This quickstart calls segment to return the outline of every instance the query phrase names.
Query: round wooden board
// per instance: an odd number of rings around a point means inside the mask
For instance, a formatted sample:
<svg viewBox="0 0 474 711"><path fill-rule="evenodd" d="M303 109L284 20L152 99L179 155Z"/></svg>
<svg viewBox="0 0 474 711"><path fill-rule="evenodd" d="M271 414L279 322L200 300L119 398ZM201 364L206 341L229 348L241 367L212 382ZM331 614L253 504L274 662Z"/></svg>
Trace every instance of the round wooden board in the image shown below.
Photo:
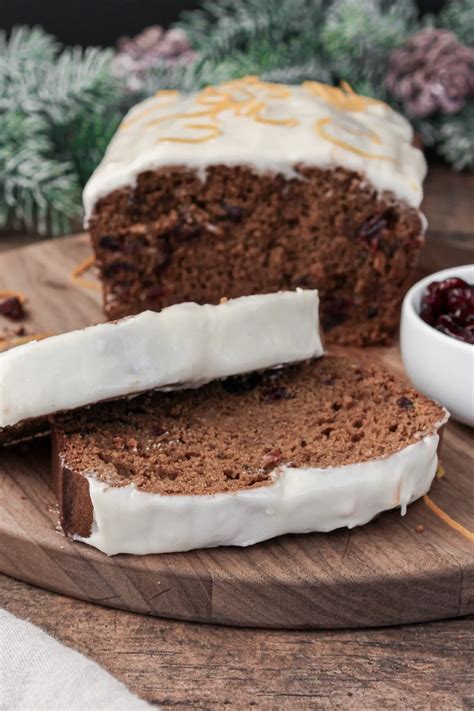
<svg viewBox="0 0 474 711"><path fill-rule="evenodd" d="M404 518L398 510L387 513L363 528L300 536L286 536L244 549L234 548L208 549L181 554L144 556L121 555L110 558L85 545L66 540L58 528L57 509L49 478L49 443L47 439L0 451L1 504L0 527L0 570L9 575L57 592L100 604L153 615L198 621L245 626L304 628L377 626L454 617L474 612L474 544L434 514L423 500L412 505ZM90 253L85 236L40 244L0 256L0 289L20 289L29 296L29 316L25 326L29 332L70 330L102 319L98 292L73 286L69 278L70 270ZM472 483L472 430L452 422L445 430L442 455L446 476L435 481L430 496L436 504L467 529L473 530ZM396 349L372 349L362 357L377 358L398 371L401 367Z"/></svg>

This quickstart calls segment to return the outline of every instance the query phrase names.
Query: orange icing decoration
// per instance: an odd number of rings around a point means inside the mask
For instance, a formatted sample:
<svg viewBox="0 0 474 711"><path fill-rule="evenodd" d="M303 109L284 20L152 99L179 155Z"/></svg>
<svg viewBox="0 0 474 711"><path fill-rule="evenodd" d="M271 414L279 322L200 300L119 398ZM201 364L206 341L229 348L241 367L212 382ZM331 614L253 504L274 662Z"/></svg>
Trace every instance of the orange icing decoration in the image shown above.
<svg viewBox="0 0 474 711"><path fill-rule="evenodd" d="M192 111L185 113L173 113L154 118L146 123L147 127L175 120L179 121L199 117L207 117L216 120L219 114L227 110L232 111L237 115L241 115L251 118L257 122L271 125L292 127L300 123L294 118L273 119L262 115L266 107L265 102L258 99L252 91L254 87L265 91L269 98L285 99L292 95L290 89L284 85L261 82L257 77L251 76L230 81L218 87L207 87L197 94L195 98L196 102L206 107L202 110ZM185 124L184 128L192 128L199 131L207 130L209 135L192 138L176 136L167 136L158 138L156 142L167 141L190 143L197 143L211 140L222 133L221 129L215 124ZM126 129L141 119L154 112L160 106L156 104L140 111L122 124L121 129ZM173 95L177 92L165 92L164 96ZM161 96L164 92L158 92L156 96ZM239 98L236 93L240 94L244 98Z"/></svg>
<svg viewBox="0 0 474 711"><path fill-rule="evenodd" d="M175 90L167 90L163 89L158 91L155 94L156 97L169 97L171 98L179 95L179 91Z"/></svg>
<svg viewBox="0 0 474 711"><path fill-rule="evenodd" d="M232 80L229 81L228 84L242 84L240 83L249 84L255 84L260 82L260 78L256 75L248 75L244 77L240 77L236 79Z"/></svg>
<svg viewBox="0 0 474 711"><path fill-rule="evenodd" d="M236 113L253 118L257 122L273 125L279 125L294 126L299 123L295 118L279 119L266 118L260 114L266 109L266 102L254 100L249 102L248 106L242 112L238 106L236 112Z"/></svg>
<svg viewBox="0 0 474 711"><path fill-rule="evenodd" d="M283 99L291 97L291 92L288 88L283 85L275 85L275 88L268 88L268 94L269 98Z"/></svg>
<svg viewBox="0 0 474 711"><path fill-rule="evenodd" d="M146 115L154 113L156 109L155 104L137 113L129 119L123 121L118 130L123 130L128 128L133 125Z"/></svg>
<svg viewBox="0 0 474 711"><path fill-rule="evenodd" d="M183 119L210 116L212 116L217 112L213 109L207 110L197 111L186 113L178 113L170 114L163 116L157 118L150 121L146 124L147 126L156 125L171 120L179 120Z"/></svg>
<svg viewBox="0 0 474 711"><path fill-rule="evenodd" d="M266 105L265 103L254 98L246 102L241 103L235 107L235 113L239 114L253 118L258 115L259 112L265 109Z"/></svg>
<svg viewBox="0 0 474 711"><path fill-rule="evenodd" d="M325 101L337 109L356 112L364 111L370 105L378 104L385 106L384 102L374 99L356 94L347 82L342 81L340 88L312 81L306 81L301 85L315 96Z"/></svg>
<svg viewBox="0 0 474 711"><path fill-rule="evenodd" d="M9 290L0 290L0 299L16 298L23 304L27 301L26 297L22 292L18 292Z"/></svg>
<svg viewBox="0 0 474 711"><path fill-rule="evenodd" d="M274 119L262 117L261 115L255 116L255 121L266 124L279 126L280 125L284 126L291 127L295 126L299 124L298 120L293 118L281 119Z"/></svg>
<svg viewBox="0 0 474 711"><path fill-rule="evenodd" d="M256 98L254 93L251 90L253 86L257 86L259 83L257 77L244 77L244 78L232 80L221 85L221 88L215 90L219 92L222 88L226 89L230 89L231 92L235 91L250 99L254 100ZM232 94L226 94L231 97L233 101L238 103L241 101Z"/></svg>
<svg viewBox="0 0 474 711"><path fill-rule="evenodd" d="M98 282L82 278L82 276L94 266L95 262L94 256L93 255L87 258L73 269L70 276L72 283L77 286L92 290L98 291L102 290Z"/></svg>
<svg viewBox="0 0 474 711"><path fill-rule="evenodd" d="M163 115L148 121L145 126L151 126L174 120L178 121L205 116L217 121L219 114L227 110L232 111L238 116L244 116L263 124L292 127L298 125L299 121L293 117L278 119L263 116L267 104L251 90L259 90L264 92L268 98L285 99L291 97L291 90L287 85L264 82L256 76L249 76L226 82L219 87L207 87L195 96L196 103L206 107L201 110ZM385 105L383 102L356 94L347 82L341 82L340 88L312 81L306 81L301 85L312 94L338 110L358 112L363 111L370 105ZM351 151L365 158L396 162L392 157L368 152L332 135L325 129L332 121L330 117L321 119L316 123L315 130L323 138L346 150ZM216 124L185 124L184 128L191 128L199 132L208 131L207 135L201 135L194 138L175 136L169 136L156 139L160 142L167 141L190 143L197 143L211 140L223 133ZM148 115L153 114L160 105L155 104L144 109L123 123L121 129L127 128ZM348 133L368 135L373 143L381 144L380 137L373 131L349 127L339 124ZM162 90L156 93L157 97L174 97L180 93L173 90Z"/></svg>
<svg viewBox="0 0 474 711"><path fill-rule="evenodd" d="M222 90L215 87L207 87L196 95L196 101L201 104L208 106L216 106L222 103L232 102L231 94L227 92L223 92Z"/></svg>
<svg viewBox="0 0 474 711"><path fill-rule="evenodd" d="M119 128L121 130L128 128L133 125L146 115L153 114L157 107L154 103L153 105L149 107L138 112L134 115L122 122ZM160 98L161 96L173 98L178 96L180 92L173 90L161 90L155 93L155 97ZM167 104L171 102L167 102Z"/></svg>
<svg viewBox="0 0 474 711"><path fill-rule="evenodd" d="M371 153L349 143L332 135L324 128L334 122L329 116L318 120L315 125L315 131L324 139L344 149L366 158L371 159L383 160L395 163L395 159L381 154ZM368 134L372 142L376 143L380 143L379 137L372 131L355 128L346 126L340 122L339 126L344 130L355 135Z"/></svg>
<svg viewBox="0 0 474 711"><path fill-rule="evenodd" d="M255 77L245 77L240 80L235 80L237 85L238 82L245 84L249 84L266 91L270 99L273 98L283 99L291 97L291 91L288 86L280 83L274 83L262 81L258 77L254 76Z"/></svg>
<svg viewBox="0 0 474 711"><path fill-rule="evenodd" d="M221 87L230 88L236 88L240 90L241 87L256 85L262 83L259 78L255 75L247 75L249 76L233 79L221 84Z"/></svg>
<svg viewBox="0 0 474 711"><path fill-rule="evenodd" d="M434 503L428 495L424 495L423 500L427 507L447 525L458 532L468 540L474 543L474 532L469 530L453 519L445 512Z"/></svg>
<svg viewBox="0 0 474 711"><path fill-rule="evenodd" d="M198 143L210 140L216 137L222 133L221 129L219 127L212 124L184 124L184 127L200 131L209 131L208 135L194 138L178 137L163 137L158 139L159 142L164 141L191 143Z"/></svg>

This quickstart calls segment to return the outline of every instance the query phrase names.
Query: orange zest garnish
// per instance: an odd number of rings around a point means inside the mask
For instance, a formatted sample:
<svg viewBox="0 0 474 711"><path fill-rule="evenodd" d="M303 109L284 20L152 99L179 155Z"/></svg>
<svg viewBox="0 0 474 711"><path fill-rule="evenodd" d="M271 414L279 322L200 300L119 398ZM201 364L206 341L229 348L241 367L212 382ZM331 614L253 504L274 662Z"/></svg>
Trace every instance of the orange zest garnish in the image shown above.
<svg viewBox="0 0 474 711"><path fill-rule="evenodd" d="M257 122L270 125L291 127L296 125L300 122L295 118L290 117L280 119L267 117L262 114L266 107L266 103L260 100L252 90L263 90L267 98L286 99L291 95L291 90L285 85L263 82L256 77L251 76L227 82L218 87L206 87L195 96L197 110L180 113L170 113L156 116L156 111L174 102L155 102L136 112L122 123L120 129L126 129L145 118L143 128L148 128L172 121L181 122L196 118L206 117L215 122L224 111L232 111L235 115L250 118ZM211 140L221 135L222 131L215 123L181 123L180 128L190 129L200 132L205 131L204 135L199 134L195 137L177 135L158 137L157 142L166 141L189 143L198 143ZM157 97L163 96L163 92L158 92Z"/></svg>
<svg viewBox="0 0 474 711"><path fill-rule="evenodd" d="M336 87L329 85L313 81L306 81L301 85L310 93L328 103L337 109L354 112L359 112L363 111L370 105L385 105L384 102L368 97L363 96L355 93L351 86L345 81L340 81L340 87Z"/></svg>
<svg viewBox="0 0 474 711"><path fill-rule="evenodd" d="M199 143L208 141L216 137L222 133L221 129L217 126L212 124L184 124L184 128L207 132L207 134L193 138L189 137L167 136L159 138L159 142L166 141L170 142L191 143Z"/></svg>
<svg viewBox="0 0 474 711"><path fill-rule="evenodd" d="M423 498L424 502L431 511L447 525L456 531L470 541L474 543L474 532L466 528L461 524L453 519L445 512L435 504L429 496L425 495Z"/></svg>
<svg viewBox="0 0 474 711"><path fill-rule="evenodd" d="M158 91L155 94L156 97L171 97L171 98L179 95L179 91L175 90L170 90L163 89Z"/></svg>
<svg viewBox="0 0 474 711"><path fill-rule="evenodd" d="M392 157L381 154L371 153L338 138L327 131L326 127L330 125L333 121L330 117L326 117L318 120L315 125L315 131L324 139L346 150L366 158L387 161L395 163L396 162ZM380 143L380 138L372 131L368 129L366 132L361 129L350 127L343 124L338 124L346 131L355 135L363 134L367 134L372 142L376 143Z"/></svg>
<svg viewBox="0 0 474 711"><path fill-rule="evenodd" d="M23 304L27 301L26 297L22 292L18 292L9 290L0 290L0 300L11 298L16 298Z"/></svg>
<svg viewBox="0 0 474 711"><path fill-rule="evenodd" d="M100 291L100 284L96 281L82 278L82 275L89 271L95 265L95 258L93 255L87 258L73 269L70 276L72 283L77 286L96 291Z"/></svg>
<svg viewBox="0 0 474 711"><path fill-rule="evenodd" d="M199 143L212 140L222 134L221 128L216 124L224 112L231 112L235 115L271 126L295 127L300 123L297 117L289 116L277 118L264 115L268 105L267 99L287 100L292 94L292 88L286 85L262 81L256 76L249 76L226 82L217 87L209 86L197 93L194 97L195 102L191 109L182 113L162 113L161 109L175 106L173 100L176 94L167 92L157 92L157 100L136 111L121 124L121 131L142 121L144 129L165 125L170 122L177 122L179 129L197 130L197 135L175 134L156 138L157 142ZM370 105L386 106L382 101L356 94L347 82L343 82L337 87L313 81L308 81L301 84L304 90L337 110L347 112L364 112ZM397 162L391 157L360 148L350 140L346 141L334 135L327 127L334 120L326 116L315 123L315 130L321 137L345 150L369 159ZM382 140L375 131L355 127L338 122L338 127L344 132L355 136L364 135L373 143L380 144ZM190 123L189 119L209 118L209 123ZM159 97L168 97L172 100L159 101Z"/></svg>

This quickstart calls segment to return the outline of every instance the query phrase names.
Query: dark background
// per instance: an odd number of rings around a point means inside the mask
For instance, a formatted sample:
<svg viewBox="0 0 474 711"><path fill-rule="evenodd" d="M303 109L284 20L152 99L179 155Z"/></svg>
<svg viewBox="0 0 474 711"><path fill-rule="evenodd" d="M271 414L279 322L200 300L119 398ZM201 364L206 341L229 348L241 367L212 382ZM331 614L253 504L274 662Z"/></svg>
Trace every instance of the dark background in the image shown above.
<svg viewBox="0 0 474 711"><path fill-rule="evenodd" d="M147 26L157 24L167 27L177 20L182 10L199 7L200 1L180 0L0 0L0 27L9 31L15 24L40 25L54 35L65 44L94 45L106 46L114 44L121 35L134 35ZM444 4L444 0L419 0L417 4L421 12L437 12Z"/></svg>

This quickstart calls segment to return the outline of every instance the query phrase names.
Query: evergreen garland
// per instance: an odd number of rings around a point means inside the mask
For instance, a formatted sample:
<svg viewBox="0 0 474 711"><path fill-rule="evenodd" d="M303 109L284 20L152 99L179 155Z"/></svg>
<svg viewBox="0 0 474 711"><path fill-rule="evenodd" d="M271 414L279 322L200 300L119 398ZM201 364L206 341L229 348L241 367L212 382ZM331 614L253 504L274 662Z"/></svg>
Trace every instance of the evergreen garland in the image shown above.
<svg viewBox="0 0 474 711"><path fill-rule="evenodd" d="M449 116L443 116L438 120L436 140L434 144L439 155L441 156L457 170L474 167L474 105L467 105L456 114Z"/></svg>
<svg viewBox="0 0 474 711"><path fill-rule="evenodd" d="M118 55L112 50L63 48L40 28L19 27L8 36L0 31L0 228L28 229L43 234L60 234L79 226L81 215L80 191L102 156L123 114L132 104L162 88L175 88L187 91L247 74L258 74L270 82L297 83L309 79L336 84L344 78L357 92L383 99L403 111L403 106L388 89L386 81L391 54L426 26L451 30L461 44L471 47L474 41L474 0L451 0L437 17L426 17L419 21L414 0L217 0L204 0L200 9L182 14L178 27L186 32L189 61L173 62L150 51L149 68L143 41L137 49L143 54L145 67L132 91L117 68ZM412 120L425 145L433 148L456 169L474 168L474 106L469 101L455 114L440 113ZM133 49L133 39L126 46Z"/></svg>
<svg viewBox="0 0 474 711"><path fill-rule="evenodd" d="M348 77L357 91L370 87L369 93L380 98L384 95L384 78L386 74L389 53L407 39L416 24L416 12L412 0L399 0L395 3L383 2L376 0L336 0L328 11L327 18L321 32L321 36L328 64L333 68L333 79L343 79Z"/></svg>
<svg viewBox="0 0 474 711"><path fill-rule="evenodd" d="M0 33L0 228L25 229L43 234L60 234L79 226L81 217L81 190L101 156L120 119L121 89L111 75L111 63L113 52L94 49L61 49L56 41L39 28L20 27L14 30L8 40L5 33Z"/></svg>
<svg viewBox="0 0 474 711"><path fill-rule="evenodd" d="M41 234L59 234L70 227L70 221L79 215L80 186L71 163L53 158L54 146L49 137L49 127L46 119L36 114L27 115L18 110L11 110L0 115L0 227L9 227L20 230L37 231Z"/></svg>
<svg viewBox="0 0 474 711"><path fill-rule="evenodd" d="M452 2L448 2L438 17L431 21L438 26L450 30L456 35L461 42L468 46L474 46L474 4L473 0L459 0Z"/></svg>

